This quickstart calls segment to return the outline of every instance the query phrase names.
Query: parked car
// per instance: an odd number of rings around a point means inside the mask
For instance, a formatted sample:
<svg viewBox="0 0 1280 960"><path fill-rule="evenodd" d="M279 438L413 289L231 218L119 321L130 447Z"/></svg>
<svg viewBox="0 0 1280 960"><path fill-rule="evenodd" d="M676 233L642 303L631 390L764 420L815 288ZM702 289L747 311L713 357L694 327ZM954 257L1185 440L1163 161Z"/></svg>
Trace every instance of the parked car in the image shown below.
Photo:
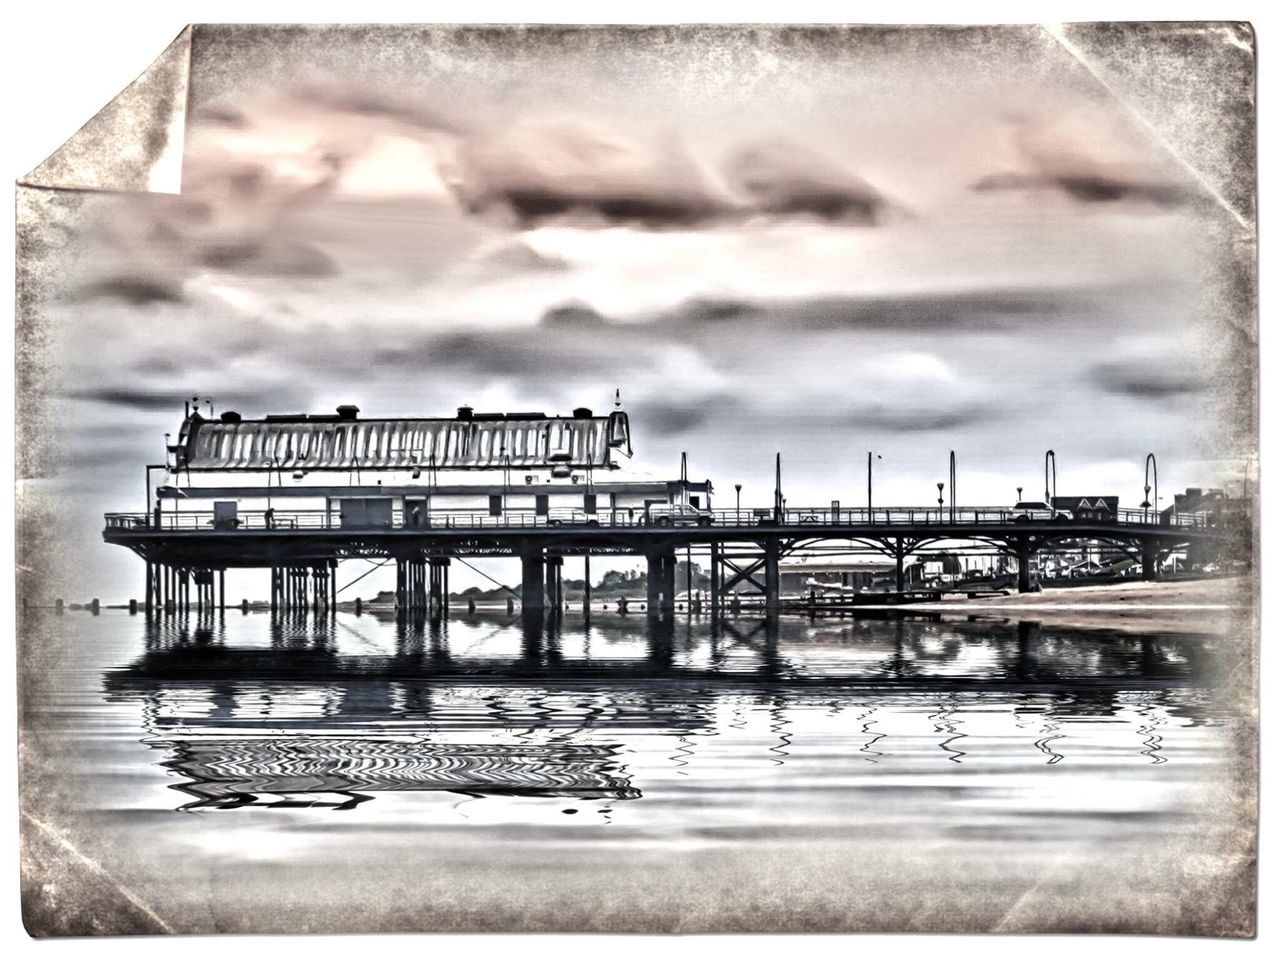
<svg viewBox="0 0 1280 960"><path fill-rule="evenodd" d="M709 526L713 521L713 514L709 509L688 504L672 503L674 504L655 504L650 506L647 513L648 524L656 526Z"/></svg>
<svg viewBox="0 0 1280 960"><path fill-rule="evenodd" d="M1012 509L1012 517L1015 522L1029 522L1035 520L1048 520L1059 521L1073 519L1071 510L1055 509L1043 501L1018 501Z"/></svg>
<svg viewBox="0 0 1280 960"><path fill-rule="evenodd" d="M574 526L600 527L600 522L596 516L587 514L583 511L571 509L552 509L549 514L547 524L553 527Z"/></svg>

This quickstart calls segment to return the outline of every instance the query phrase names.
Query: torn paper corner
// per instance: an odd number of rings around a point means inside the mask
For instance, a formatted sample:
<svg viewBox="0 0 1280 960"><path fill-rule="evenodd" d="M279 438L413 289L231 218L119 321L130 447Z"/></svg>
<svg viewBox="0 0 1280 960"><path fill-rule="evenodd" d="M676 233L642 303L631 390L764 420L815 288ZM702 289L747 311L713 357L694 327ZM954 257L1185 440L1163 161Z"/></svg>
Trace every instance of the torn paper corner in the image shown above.
<svg viewBox="0 0 1280 960"><path fill-rule="evenodd" d="M181 165L187 105L192 28L188 25L145 71L38 166L19 180L19 185L46 189L178 193L181 185Z"/></svg>

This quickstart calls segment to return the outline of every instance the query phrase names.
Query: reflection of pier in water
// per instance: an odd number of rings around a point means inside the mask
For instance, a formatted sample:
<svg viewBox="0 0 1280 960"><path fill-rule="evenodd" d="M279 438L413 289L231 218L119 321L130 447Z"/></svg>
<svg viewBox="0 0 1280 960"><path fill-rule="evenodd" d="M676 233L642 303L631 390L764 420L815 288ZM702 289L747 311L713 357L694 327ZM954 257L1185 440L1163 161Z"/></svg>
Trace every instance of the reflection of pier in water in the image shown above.
<svg viewBox="0 0 1280 960"><path fill-rule="evenodd" d="M126 669L110 672L108 686L153 680L296 680L322 682L376 678L464 681L586 681L609 684L648 681L751 685L890 687L917 690L942 689L1148 689L1199 684L1209 666L1204 636L1193 634L1146 634L1114 629L1045 626L1036 621L1007 622L988 618L948 619L939 614L823 621L795 619L723 620L678 628L674 619L601 619L569 632L558 619L473 618L451 621L464 627L491 626L495 633L520 631L519 655L455 653L450 646L448 621L406 618L390 619L395 628L395 653L344 653L339 628L328 618L271 617L270 647L227 647L222 619L157 618L147 623L146 652ZM643 641L643 656L592 655L589 642L574 654L564 652L565 638Z"/></svg>
<svg viewBox="0 0 1280 960"><path fill-rule="evenodd" d="M1127 696L1199 685L1205 678L1204 639L1188 635L1149 635L925 617L813 622L794 619L676 626L671 620L605 619L568 632L560 622L478 617L453 622L453 631L482 628L520 638L518 654L503 656L454 653L447 624L426 620L393 620L394 653L346 653L340 623L272 618L267 647L229 647L220 619L160 618L149 624L145 655L104 678L111 699L142 701L151 744L171 752L165 765L186 779L177 788L196 798L190 806L295 805L349 807L382 792L447 790L465 794L623 800L641 796L620 758L635 737L688 738L717 731L716 697L745 697L775 714L817 698L863 707L898 697L953 700L958 694L1016 700L1021 717L1116 715ZM1171 715L1186 707L1169 703Z"/></svg>

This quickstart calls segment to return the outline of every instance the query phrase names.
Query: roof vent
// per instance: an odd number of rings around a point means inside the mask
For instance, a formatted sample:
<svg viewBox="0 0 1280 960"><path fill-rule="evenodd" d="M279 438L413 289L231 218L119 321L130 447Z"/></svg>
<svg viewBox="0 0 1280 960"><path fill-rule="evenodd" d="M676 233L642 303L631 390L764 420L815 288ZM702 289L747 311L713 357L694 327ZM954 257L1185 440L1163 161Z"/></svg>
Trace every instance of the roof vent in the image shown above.
<svg viewBox="0 0 1280 960"><path fill-rule="evenodd" d="M336 409L340 420L356 420L359 412L358 406L350 404L339 405Z"/></svg>
<svg viewBox="0 0 1280 960"><path fill-rule="evenodd" d="M461 421L469 421L474 419L474 412L472 407L464 405L457 408L457 419Z"/></svg>
<svg viewBox="0 0 1280 960"><path fill-rule="evenodd" d="M576 419L589 419L593 416L591 408L581 407L573 409L573 417Z"/></svg>
<svg viewBox="0 0 1280 960"><path fill-rule="evenodd" d="M228 423L228 424L241 422L241 416L238 412L227 410L220 415L220 419L222 423Z"/></svg>

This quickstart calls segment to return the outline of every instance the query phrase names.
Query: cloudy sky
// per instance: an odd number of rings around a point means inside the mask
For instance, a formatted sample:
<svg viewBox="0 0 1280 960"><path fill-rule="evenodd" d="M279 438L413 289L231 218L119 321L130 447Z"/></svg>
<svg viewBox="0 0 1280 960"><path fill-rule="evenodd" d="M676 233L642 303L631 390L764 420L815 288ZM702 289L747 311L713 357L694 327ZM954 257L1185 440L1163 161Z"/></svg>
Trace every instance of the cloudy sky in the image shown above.
<svg viewBox="0 0 1280 960"><path fill-rule="evenodd" d="M1060 493L1113 494L1136 506L1147 451L1160 457L1162 492L1238 479L1239 468L1214 440L1226 395L1215 386L1240 334L1212 291L1234 222L1222 199L1103 82L1046 34L872 30L862 34L700 31L327 31L218 28L196 33L180 194L137 194L98 200L55 308L61 338L55 346L77 454L57 481L91 532L105 509L141 509L141 465L155 460L194 393L248 416L358 404L368 416L448 414L463 402L482 410L607 408L620 388L642 466L674 473L685 450L694 475L715 481L722 506L742 482L744 504L771 502L773 453L782 452L789 503L865 502L865 452L877 451L876 502L931 503L956 450L961 503L1012 503L1017 485L1039 492L1044 449L1057 450ZM95 544L82 588L108 596L139 591L137 562Z"/></svg>

